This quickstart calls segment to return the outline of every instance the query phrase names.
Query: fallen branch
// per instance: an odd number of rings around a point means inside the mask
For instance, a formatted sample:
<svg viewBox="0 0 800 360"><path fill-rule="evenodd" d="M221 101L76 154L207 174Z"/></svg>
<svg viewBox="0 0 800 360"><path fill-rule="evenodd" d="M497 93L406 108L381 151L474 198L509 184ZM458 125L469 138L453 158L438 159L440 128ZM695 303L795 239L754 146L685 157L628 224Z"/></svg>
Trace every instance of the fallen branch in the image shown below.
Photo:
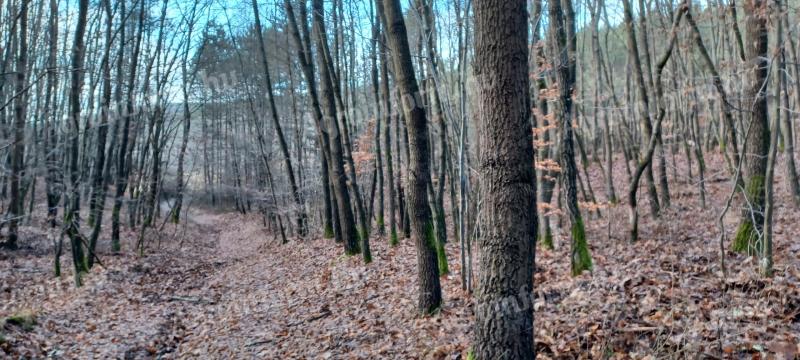
<svg viewBox="0 0 800 360"><path fill-rule="evenodd" d="M291 327L299 325L306 323L309 323L326 317L331 315L331 314L330 310L326 310L319 314L311 317L307 319L292 323L288 324L287 327Z"/></svg>
<svg viewBox="0 0 800 360"><path fill-rule="evenodd" d="M651 326L649 327L635 327L623 329L619 330L622 332L627 332L625 333L632 332L653 332L659 329L658 327Z"/></svg>
<svg viewBox="0 0 800 360"><path fill-rule="evenodd" d="M193 303L198 304L196 303L214 304L214 302L212 301L197 297L174 296L172 296L167 299L169 301L180 301Z"/></svg>
<svg viewBox="0 0 800 360"><path fill-rule="evenodd" d="M248 347L253 347L255 346L267 344L273 341L272 339L266 339L268 340L263 340L255 341L248 343L244 346Z"/></svg>

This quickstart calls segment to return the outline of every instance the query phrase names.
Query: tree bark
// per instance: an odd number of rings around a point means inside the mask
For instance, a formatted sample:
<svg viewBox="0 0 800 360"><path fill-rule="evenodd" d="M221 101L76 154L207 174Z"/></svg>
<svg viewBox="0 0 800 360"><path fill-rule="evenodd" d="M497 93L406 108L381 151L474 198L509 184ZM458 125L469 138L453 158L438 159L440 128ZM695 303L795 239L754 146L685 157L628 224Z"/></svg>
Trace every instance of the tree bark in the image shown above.
<svg viewBox="0 0 800 360"><path fill-rule="evenodd" d="M663 90L662 79L663 71L672 54L677 39L678 27L683 16L688 9L688 3L682 3L678 12L675 16L669 41L665 52L656 64L656 78L655 89L658 113L657 112L656 122L652 132L648 134L648 146L644 153L644 157L639 161L630 183L628 191L628 198L630 229L630 241L635 242L638 238L638 225L637 194L640 180L642 175L651 164L661 131L661 124L666 114L666 104L663 97Z"/></svg>
<svg viewBox="0 0 800 360"><path fill-rule="evenodd" d="M383 112L381 108L381 101L382 97L380 89L379 78L378 55L378 48L380 33L380 19L374 12L374 4L370 1L370 11L372 26L372 34L370 60L371 60L371 76L375 102L375 130L374 134L375 140L376 171L378 192L378 211L376 224L378 228L378 234L382 236L385 235L384 182L384 175L381 137L383 118Z"/></svg>
<svg viewBox="0 0 800 360"><path fill-rule="evenodd" d="M786 59L786 45L783 38L783 19L787 16L784 11L780 2L776 0L776 12L778 15L774 23L777 24L777 37L776 46L779 52L779 57L778 77L780 85L776 93L776 101L780 103L783 98L783 107L777 106L775 116L781 119L782 132L781 133L784 146L784 162L786 169L786 175L785 179L787 187L789 190L795 207L800 207L800 182L798 182L798 176L794 154L795 150L794 131L790 114L789 83L790 79ZM799 74L795 73L795 79ZM788 42L792 42L790 38Z"/></svg>
<svg viewBox="0 0 800 360"><path fill-rule="evenodd" d="M135 87L137 76L137 69L144 25L145 15L145 9L144 0L140 4L138 24L138 28L128 76L127 93L125 104L126 109L123 118L122 130L117 161L116 187L115 194L114 205L112 209L112 251L118 252L121 248L120 239L120 214L124 199L125 193L128 183L129 168L131 164L129 155L133 147L133 143L129 144L129 140L131 121L134 115L134 95L133 91Z"/></svg>
<svg viewBox="0 0 800 360"><path fill-rule="evenodd" d="M599 37L599 16L600 8L604 7L604 0L598 0L595 5L591 9L591 35L593 55L593 60L595 63L595 107L599 107L606 102L604 100L601 104L600 97L600 89L603 61ZM613 181L613 146L611 129L608 111L603 110L603 137L606 168L605 178L606 186L606 197L608 202L613 204L618 201Z"/></svg>
<svg viewBox="0 0 800 360"><path fill-rule="evenodd" d="M392 153L391 148L391 128L392 118L397 116L395 116L392 109L389 82L389 76L387 54L388 48L382 47L379 52L379 56L381 65L381 75L380 88L382 100L382 114L384 117L383 126L385 159L386 167L386 183L388 187L388 210L390 245L394 246L398 244L396 200L395 182L395 178ZM386 43L385 28L384 31L380 31L381 45ZM379 18L383 16L379 11Z"/></svg>
<svg viewBox="0 0 800 360"><path fill-rule="evenodd" d="M308 89L317 137L321 150L321 165L322 185L326 202L323 227L323 235L329 237L334 237L337 242L344 242L340 229L336 200L331 190L332 186L330 175L332 171L332 165L328 132L324 123L315 81L313 59L310 44L310 38L308 30L307 16L305 8L306 4L305 0L300 1L300 17L302 21L299 27L295 15L291 0L285 0L284 5L287 15L291 35L295 42L297 54L306 83Z"/></svg>
<svg viewBox="0 0 800 360"><path fill-rule="evenodd" d="M642 101L640 108L640 117L642 138L646 141L653 132L651 117L649 112L650 104L647 89L639 55L640 53L636 37L630 0L623 0L624 10L624 19L627 30L627 43L630 61L632 62L633 67L632 71L636 82L638 91ZM660 208L653 173L652 164L648 164L645 171L651 214L656 216L660 213ZM646 148L649 145L645 143L642 146Z"/></svg>
<svg viewBox="0 0 800 360"><path fill-rule="evenodd" d="M346 178L343 160L344 156L339 128L337 122L336 110L332 79L329 72L329 68L322 54L317 55L317 66L320 72L320 106L323 115L321 119L329 135L329 149L331 165L331 175L337 207L337 212L346 254L354 255L360 252L358 237L350 201L350 197L346 182ZM321 0L312 0L314 33L318 51L323 51L326 41L324 23L324 8Z"/></svg>
<svg viewBox="0 0 800 360"><path fill-rule="evenodd" d="M186 186L184 178L184 169L186 152L188 145L191 126L192 116L189 104L189 87L194 80L197 69L197 64L190 75L188 70L189 56L191 46L191 42L187 42L183 55L183 60L181 64L181 75L182 79L181 86L181 90L183 98L183 121L182 138L178 156L178 160L176 174L176 190L175 201L170 214L171 221L177 225L180 221L181 213L183 209L184 194ZM194 28L196 16L196 4L194 4L187 20L187 38L191 38ZM200 50L202 52L202 45Z"/></svg>
<svg viewBox="0 0 800 360"><path fill-rule="evenodd" d="M18 30L19 46L17 50L17 57L15 87L14 126L14 133L11 154L10 195L8 214L9 231L7 240L3 245L10 249L16 249L18 238L18 226L23 210L23 193L20 186L21 180L24 176L25 131L27 106L27 91L26 87L28 68L28 41L27 37L28 27L28 1L22 0L20 9Z"/></svg>
<svg viewBox="0 0 800 360"><path fill-rule="evenodd" d="M93 227L89 240L88 253L86 261L90 269L94 264L94 256L102 224L103 211L105 206L106 186L103 172L105 168L106 142L108 130L108 124L110 113L112 91L110 57L112 44L113 16L110 0L103 0L102 5L106 15L106 25L105 44L102 63L103 83L100 114L100 122L97 127L97 135L95 153L95 159L93 165L92 192L90 200L90 218L89 222ZM123 23L120 28L125 28Z"/></svg>
<svg viewBox="0 0 800 360"><path fill-rule="evenodd" d="M768 55L767 0L746 0L744 5L745 9L747 26L746 31L746 46L748 58L748 80L745 98L745 104L750 112L750 121L749 130L746 136L744 155L745 183L744 200L740 223L733 242L733 251L751 254L758 253L756 245L762 233L764 221L765 185L770 135L767 110L766 83L768 76L768 68L767 59Z"/></svg>
<svg viewBox="0 0 800 360"><path fill-rule="evenodd" d="M775 207L774 194L774 176L777 153L777 149L779 145L779 130L781 122L781 93L784 87L785 59L785 50L783 42L783 25L780 14L781 10L780 0L776 0L774 4L777 16L773 18L777 28L774 54L779 65L774 74L775 108L775 115L772 120L770 139L765 177L765 195L763 232L763 239L758 250L759 254L759 270L764 277L771 277L773 273L773 220ZM785 120L783 132L784 137L791 141L791 130L789 120ZM792 163L792 168L786 170L795 171ZM788 103L783 106L789 107ZM789 142L785 145L791 146Z"/></svg>
<svg viewBox="0 0 800 360"><path fill-rule="evenodd" d="M485 149L480 153L479 170L481 179L484 216L480 218L481 235L479 239L481 268L479 275L475 310L476 318L474 353L476 359L535 359L534 349L532 293L536 232L536 188L534 170L534 155L530 116L528 45L527 39L528 29L526 0L476 0L475 5L475 59L474 66L479 102L477 121L480 142Z"/></svg>
<svg viewBox="0 0 800 360"><path fill-rule="evenodd" d="M550 25L555 41L554 47L556 52L559 56L554 60L554 66L559 93L560 113L559 127L561 135L560 156L561 172L561 192L566 203L567 214L570 221L571 243L571 271L573 276L581 274L584 270L591 270L592 263L585 235L585 226L578 206L576 182L578 171L575 160L572 118L573 108L573 102L572 98L576 79L576 65L574 52L564 50L574 47L575 38L566 34L574 34L574 20L570 19L571 11L565 11L568 15L564 16L560 0L549 0L549 10L551 18ZM565 4L571 8L571 0L566 0Z"/></svg>
<svg viewBox="0 0 800 360"><path fill-rule="evenodd" d="M410 225L417 252L419 292L418 307L423 314L429 314L441 307L442 299L437 260L435 230L427 195L427 190L431 183L430 164L430 153L428 139L428 125L412 63L405 22L399 0L377 0L385 15L385 24L389 46L392 51L394 66L394 73L407 123L409 155L408 161L407 194Z"/></svg>
<svg viewBox="0 0 800 360"><path fill-rule="evenodd" d="M78 164L79 160L79 145L81 106L80 101L83 80L85 53L85 46L84 39L87 23L89 0L80 0L78 7L78 16L76 20L77 25L75 30L71 55L71 79L69 91L69 120L70 124L68 173L71 187L65 204L64 225L71 244L73 263L75 269L74 278L76 286L81 286L83 274L88 271L84 256L83 243L84 239L79 230L78 218L80 189Z"/></svg>
<svg viewBox="0 0 800 360"><path fill-rule="evenodd" d="M296 181L290 155L285 137L283 133L274 98L272 81L270 75L268 60L265 48L257 1L252 0L252 4L254 15L257 36L263 70L267 89L268 101L270 108L270 113L284 160L287 175L295 204L298 207L297 212L297 225L300 236L305 236L307 232L306 227L307 215L306 215L304 202Z"/></svg>
<svg viewBox="0 0 800 360"><path fill-rule="evenodd" d="M58 140L56 119L59 113L54 110L56 101L56 91L58 80L57 64L58 48L58 0L50 0L50 16L48 28L49 40L47 66L47 87L44 107L45 111L45 164L46 170L45 174L46 190L47 218L50 229L54 230L57 226L57 216L58 206L61 196L60 175L58 157L60 153L57 149ZM61 264L60 259L63 248L63 237L54 235L54 275L58 278L61 274Z"/></svg>

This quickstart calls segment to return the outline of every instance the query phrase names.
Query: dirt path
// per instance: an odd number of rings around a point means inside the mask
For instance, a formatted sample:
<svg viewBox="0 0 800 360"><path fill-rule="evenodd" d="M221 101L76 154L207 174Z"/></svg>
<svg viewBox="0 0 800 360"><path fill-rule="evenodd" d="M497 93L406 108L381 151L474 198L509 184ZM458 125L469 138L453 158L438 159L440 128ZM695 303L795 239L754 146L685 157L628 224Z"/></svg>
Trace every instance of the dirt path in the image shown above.
<svg viewBox="0 0 800 360"><path fill-rule="evenodd" d="M0 263L6 296L0 317L31 313L37 324L29 331L10 325L4 326L2 349L10 356L72 358L255 358L346 357L368 358L376 354L391 357L416 357L435 351L450 353L467 331L450 335L443 349L439 331L442 319L418 319L412 309L415 287L408 274L414 265L413 247L407 243L391 250L379 242L373 246L378 254L373 265L364 266L358 257L346 258L331 240L307 240L282 246L260 226L260 219L231 214L198 213L192 214L186 227L166 226L159 234L149 234L152 247L161 242L161 248L149 250L147 256L101 254L103 267L96 266L79 289L73 287L68 253L62 259L65 274L58 280L48 275L52 260L44 243ZM466 312L452 318L464 317L463 326L468 325Z"/></svg>
<svg viewBox="0 0 800 360"><path fill-rule="evenodd" d="M264 236L232 223L219 236L219 255L226 260L226 266L209 277L206 290L214 300L212 305L192 309L184 322L188 324L186 335L176 351L184 356L279 358L373 358L377 353L381 356L408 358L435 354L457 354L458 341L466 340L469 313L461 306L461 314L454 314L450 320L461 319L462 331L443 336L441 318L419 319L413 311L415 286L408 275L415 259L413 248L409 243L392 250L380 242L374 245L380 253L372 265L364 266L358 257L349 258L341 255L341 248L329 240L311 240L285 245L272 241L260 244L252 240ZM451 294L461 292L450 287ZM449 285L459 286L454 280Z"/></svg>
<svg viewBox="0 0 800 360"><path fill-rule="evenodd" d="M6 325L2 331L6 341L1 345L7 354L34 357L49 356L71 358L141 358L174 356L187 334L187 319L218 303L221 297L213 279L242 258L221 246L230 230L227 226L220 226L236 216L201 214L192 214L185 226L166 225L160 233L148 233L148 252L143 258L131 253L136 233L123 233L123 254L111 255L103 247L99 249L102 265L94 267L81 288L74 288L69 252L62 257L63 276L52 278L52 251L48 240L43 235L36 237L37 227L26 228L31 246L16 253L8 253L6 260L0 262L4 299L0 314L3 318L20 314L31 314L37 320L32 332ZM242 242L241 254L253 254ZM250 234L255 242L266 237Z"/></svg>

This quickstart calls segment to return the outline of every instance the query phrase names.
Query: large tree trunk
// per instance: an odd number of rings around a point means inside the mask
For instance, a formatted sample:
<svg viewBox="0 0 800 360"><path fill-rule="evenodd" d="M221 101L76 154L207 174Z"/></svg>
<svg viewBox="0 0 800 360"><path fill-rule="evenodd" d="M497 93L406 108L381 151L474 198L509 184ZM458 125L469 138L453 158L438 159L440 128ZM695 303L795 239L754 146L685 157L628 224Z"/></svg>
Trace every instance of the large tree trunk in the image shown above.
<svg viewBox="0 0 800 360"><path fill-rule="evenodd" d="M360 251L357 233L348 190L344 165L344 151L342 145L342 141L337 120L336 104L333 89L332 77L329 71L329 67L322 54L318 54L317 63L320 73L320 107L323 113L322 120L329 136L329 149L331 165L331 178L334 190L334 195L337 205L338 221L345 247L345 252L350 255L356 254ZM327 40L323 21L324 17L324 8L321 0L312 0L314 33L318 51L322 52L326 45Z"/></svg>
<svg viewBox="0 0 800 360"><path fill-rule="evenodd" d="M8 216L9 231L7 240L4 244L6 248L17 249L18 226L23 209L23 193L20 186L21 180L24 175L25 131L27 104L27 96L26 83L27 79L28 51L27 35L28 29L28 1L22 0L19 16L19 44L16 68L16 74L14 116L14 140L11 152L10 197Z"/></svg>
<svg viewBox="0 0 800 360"><path fill-rule="evenodd" d="M460 250L462 290L472 293L472 272L471 237L468 233L467 228L469 196L469 178L467 174L467 161L468 145L467 141L468 121L466 92L467 70L469 28L462 19L466 17L469 12L469 2L465 8L462 15L460 1L456 1L455 9L458 28L457 34L458 40L458 63L457 67L458 77L460 124L459 135L458 164L459 180L458 233L460 237ZM452 202L450 206L454 206L456 202Z"/></svg>
<svg viewBox="0 0 800 360"><path fill-rule="evenodd" d="M628 56L633 66L633 73L642 103L639 107L640 111L640 119L642 139L647 140L653 131L653 127L649 110L650 104L641 63L639 56L640 52L636 38L631 7L630 0L623 0L624 10L624 19L627 30L627 38ZM659 203L653 173L652 164L647 164L645 171L651 214L657 216L660 211ZM649 145L645 142L642 147L646 149Z"/></svg>
<svg viewBox="0 0 800 360"><path fill-rule="evenodd" d="M118 251L121 249L120 240L120 214L124 199L126 189L128 185L129 168L131 163L130 154L133 147L133 142L129 145L129 137L132 117L134 116L134 95L133 91L135 87L137 76L136 76L140 50L141 50L142 35L144 26L145 10L144 2L141 2L139 11L138 28L133 52L131 59L127 88L127 96L125 102L125 114L123 117L122 130L117 161L117 167L115 196L114 203L112 210L112 251Z"/></svg>
<svg viewBox="0 0 800 360"><path fill-rule="evenodd" d="M339 79L339 68L338 43L339 31L334 28L334 42L335 46L333 56L330 52L327 41L321 42L319 52L320 69L323 64L327 67L327 71L332 87L333 99L336 111L336 121L341 135L339 138L341 142L346 173L346 183L353 200L360 227L357 232L362 243L362 252L366 262L371 262L371 255L369 249L369 242L370 224L358 184L355 165L352 155L352 147L350 133L350 126L348 120L347 109L341 89L341 83ZM322 35L326 34L323 18L319 22ZM334 10L334 25L337 26L336 14ZM315 16L324 9L314 12Z"/></svg>
<svg viewBox="0 0 800 360"><path fill-rule="evenodd" d="M741 214L741 219L733 244L734 251L752 254L756 253L756 245L761 236L764 220L765 184L770 132L768 121L766 90L765 84L768 76L768 67L767 60L768 56L767 1L763 0L747 0L744 5L747 25L745 42L749 61L748 82L745 97L745 105L750 112L750 122L745 142L744 157L745 181L744 202Z"/></svg>
<svg viewBox="0 0 800 360"><path fill-rule="evenodd" d="M57 214L58 206L61 196L61 190L59 184L60 165L57 158L60 152L56 150L58 141L56 120L58 112L53 110L56 99L57 76L58 34L58 0L50 0L49 38L48 57L47 88L44 108L45 112L45 163L46 171L45 175L46 189L47 218L51 231L57 227ZM54 253L54 275L58 277L61 273L61 266L60 259L63 248L63 237L53 233Z"/></svg>
<svg viewBox="0 0 800 360"><path fill-rule="evenodd" d="M183 206L184 193L186 186L184 178L185 155L188 145L192 118L189 103L189 87L193 81L196 73L196 68L194 68L190 77L188 70L189 55L191 47L191 42L187 42L184 52L181 67L181 74L182 80L181 89L183 97L183 125L182 138L178 156L178 161L176 173L176 190L175 201L171 211L171 221L176 224L179 223ZM191 38L194 29L196 14L196 4L192 6L187 25L187 38Z"/></svg>
<svg viewBox="0 0 800 360"><path fill-rule="evenodd" d="M536 233L536 197L534 167L533 136L531 131L528 65L528 23L525 0L477 0L475 4L475 73L479 102L477 121L479 138L484 150L480 152L479 171L481 179L484 216L480 217L481 235L479 239L480 267L475 311L476 319L474 352L476 359L534 359L534 343L532 296L534 257Z"/></svg>
<svg viewBox="0 0 800 360"><path fill-rule="evenodd" d="M656 121L651 133L645 134L648 145L641 160L638 163L629 185L628 194L628 198L630 229L630 239L632 243L638 239L638 224L637 195L639 186L639 182L644 172L651 166L653 157L661 132L661 124L666 114L666 104L663 94L662 76L664 68L671 56L676 42L678 32L677 30L683 16L688 9L687 5L684 2L676 15L674 20L668 45L664 53L658 61L656 65L656 79L655 88L656 100L658 112L656 117Z"/></svg>
<svg viewBox="0 0 800 360"><path fill-rule="evenodd" d="M427 314L434 312L441 306L442 299L436 250L435 230L427 195L427 191L431 181L430 166L430 153L428 140L428 125L413 67L404 19L399 0L375 0L384 2L378 5L385 15L384 22L389 45L393 56L395 78L407 124L409 153L407 184L407 194L410 225L417 250L419 293L418 305L421 312Z"/></svg>
<svg viewBox="0 0 800 360"><path fill-rule="evenodd" d="M650 35L648 28L647 14L648 10L645 5L644 0L638 0L640 31L639 34L641 39L642 51L646 74L645 78L647 82L647 87L651 95L654 91L654 85L652 63L650 52L650 45L649 41ZM659 154L659 187L661 191L661 197L660 206L667 209L670 205L670 199L668 181L668 177L666 167L666 158L660 133L657 139L657 150ZM649 137L649 134L644 135Z"/></svg>
<svg viewBox="0 0 800 360"><path fill-rule="evenodd" d="M550 22L550 27L555 39L554 48L558 56L553 65L556 71L556 79L559 91L560 113L559 127L561 135L560 158L562 173L561 191L566 202L567 214L570 221L571 245L571 271L573 275L580 275L583 271L592 269L592 263L585 235L585 226L578 205L576 184L578 175L573 144L573 136L574 130L572 124L573 101L572 99L576 76L576 71L575 53L566 49L574 49L575 38L567 34L574 34L574 20L572 19L571 0L566 0L567 9L565 18L560 0L549 0Z"/></svg>
<svg viewBox="0 0 800 360"><path fill-rule="evenodd" d="M376 224L378 228L378 234L382 236L385 234L384 181L381 135L382 132L383 112L381 108L381 101L382 97L380 89L379 79L378 50L378 40L380 36L380 22L379 18L374 12L374 4L370 1L370 12L372 24L372 31L371 52L370 56L371 64L371 75L375 104L375 142L376 170L378 193L378 207Z"/></svg>
<svg viewBox="0 0 800 360"><path fill-rule="evenodd" d="M337 212L331 184L330 174L332 170L332 165L330 153L330 139L323 118L315 81L314 70L306 12L305 8L306 4L305 0L300 2L300 17L302 21L299 26L294 14L294 10L290 0L284 0L284 6L287 16L290 32L296 46L297 54L308 90L318 141L321 149L322 183L325 199L325 210L323 228L323 234L327 237L334 237L337 242L343 242L341 235Z"/></svg>
<svg viewBox="0 0 800 360"><path fill-rule="evenodd" d="M279 144L284 160L287 175L295 204L298 207L297 212L297 221L298 233L302 236L306 236L306 215L304 202L296 181L288 147L279 119L273 93L273 87L270 75L269 66L262 33L262 30L257 1L252 0L256 30L261 59L266 85L271 117L272 118Z"/></svg>
<svg viewBox="0 0 800 360"><path fill-rule="evenodd" d="M79 143L81 107L80 100L83 81L85 48L84 37L87 23L89 0L80 0L78 7L78 16L76 20L77 25L74 35L70 64L71 78L69 93L69 109L68 116L70 124L68 172L71 186L65 206L64 225L71 244L73 263L75 269L74 276L76 286L80 286L82 274L88 270L85 262L83 245L84 239L79 230L78 216L80 191L78 161L79 163Z"/></svg>
<svg viewBox="0 0 800 360"><path fill-rule="evenodd" d="M163 100L164 88L160 71L157 68L155 79L155 95L154 104L148 103L149 98L145 98L146 108L153 108L152 113L144 115L149 118L148 125L147 141L143 142L144 147L149 146L151 154L150 161L150 170L146 180L147 185L145 197L144 219L139 233L138 248L139 254L143 256L145 249L145 231L152 226L157 215L159 186L161 177L162 139L163 127L165 120L166 105ZM157 59L160 58L165 46L164 28L165 29L168 0L163 0L162 9L159 22L159 34L156 41L156 47L145 70L144 76L143 93L148 94L151 74ZM144 172L146 156L142 156L139 169ZM142 175L140 184L145 181Z"/></svg>
<svg viewBox="0 0 800 360"><path fill-rule="evenodd" d="M389 84L389 79L388 62L386 54L388 49L382 46L379 53L381 65L381 78L380 87L382 102L382 115L385 117L383 123L384 144L383 149L386 155L385 161L386 165L386 180L385 182L388 187L388 203L389 207L388 212L390 236L389 244L393 246L398 244L397 223L395 180L393 161L391 147L391 127L392 119L395 115L392 108ZM379 35L382 41L379 43L384 44L386 40L385 31L381 31ZM378 14L380 19L383 14Z"/></svg>
<svg viewBox="0 0 800 360"><path fill-rule="evenodd" d="M335 238L334 227L334 209L332 196L330 188L329 163L326 151L321 149L320 154L321 167L320 165L321 179L321 186L323 190L323 203L324 208L323 219L323 238Z"/></svg>
<svg viewBox="0 0 800 360"><path fill-rule="evenodd" d="M595 80L594 89L595 108L604 106L605 101L600 102L600 90L602 82L601 78L602 74L603 60L601 47L599 37L599 18L600 8L605 6L603 0L599 0L591 8L591 41L593 53L593 60L595 63ZM607 110L601 110L603 119L604 151L606 166L605 180L606 198L609 203L617 203L617 198L613 180L613 149L611 127L609 123L609 115ZM595 116L597 116L597 110L595 110Z"/></svg>
<svg viewBox="0 0 800 360"><path fill-rule="evenodd" d="M439 268L441 274L447 274L449 270L444 245L447 241L447 227L445 222L444 197L444 191L448 151L446 119L443 111L442 98L440 91L440 82L438 68L438 56L436 50L436 32L430 0L414 0L417 14L421 18L423 27L420 42L420 47L424 47L428 79L425 82L426 96L430 98L430 114L433 120L438 126L439 161L435 187L430 189L432 193L430 197L431 205L434 216L437 242L437 254L439 258ZM430 145L435 149L433 138Z"/></svg>
<svg viewBox="0 0 800 360"><path fill-rule="evenodd" d="M534 50L534 60L536 78L535 83L536 105L536 126L546 129L541 132L539 151L536 152L538 160L548 160L553 159L558 151L560 141L552 139L552 128L556 128L554 119L549 121L551 111L546 98L542 94L548 87L546 74L549 67L545 53L545 46L535 46L541 39L543 0L535 0L532 5L533 9L532 16L533 21L532 38L532 46ZM550 204L554 193L556 179L560 176L557 170L549 169L545 169L537 174L539 178L538 199L541 204ZM538 234L543 246L548 249L553 249L553 236L550 224L550 215L540 214Z"/></svg>
<svg viewBox="0 0 800 360"><path fill-rule="evenodd" d="M778 15L775 21L778 29L778 38L776 42L776 47L780 53L778 76L780 79L781 86L776 94L776 101L780 102L782 97L784 106L776 106L776 116L781 119L782 135L784 147L784 158L786 170L786 184L792 196L794 207L800 206L800 182L798 182L798 176L794 154L795 149L794 130L791 117L789 93L790 80L785 53L787 51L786 42L790 45L789 49L794 49L793 40L789 38L784 44L783 33L783 29L784 20L788 15L788 11L784 11L783 6L779 1L776 1L777 13ZM797 78L799 74L796 71L794 77ZM800 79L795 79L795 81L800 81Z"/></svg>
<svg viewBox="0 0 800 360"><path fill-rule="evenodd" d="M781 125L782 103L781 93L785 85L785 52L783 34L783 25L780 13L781 6L780 1L776 0L775 5L777 16L772 17L777 27L774 53L779 64L774 73L775 105L771 128L770 141L765 178L765 199L763 233L763 238L759 250L759 269L764 277L772 276L774 263L773 258L773 221L775 205L774 196L774 176L777 153L779 142L779 129ZM782 131L787 147L791 147L791 126L788 119L785 119ZM795 171L793 163L791 168L787 168L787 172ZM788 108L788 101L784 106ZM793 180L796 181L796 175Z"/></svg>
<svg viewBox="0 0 800 360"><path fill-rule="evenodd" d="M105 204L106 185L103 172L105 168L106 142L108 130L108 124L111 102L111 74L110 57L112 44L113 16L110 0L103 0L102 5L106 14L106 22L105 45L102 62L103 82L100 115L100 122L97 127L98 131L96 140L95 157L92 173L92 191L90 201L90 210L89 223L93 226L89 241L87 264L90 269L94 263L94 255L101 228L103 212ZM123 23L121 29L125 28Z"/></svg>

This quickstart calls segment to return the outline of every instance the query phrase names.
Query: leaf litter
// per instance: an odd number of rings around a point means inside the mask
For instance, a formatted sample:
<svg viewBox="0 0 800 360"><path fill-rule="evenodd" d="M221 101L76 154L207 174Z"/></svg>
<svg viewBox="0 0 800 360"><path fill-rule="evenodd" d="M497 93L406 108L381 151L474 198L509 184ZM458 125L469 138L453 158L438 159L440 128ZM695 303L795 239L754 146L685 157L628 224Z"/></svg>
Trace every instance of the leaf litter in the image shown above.
<svg viewBox="0 0 800 360"><path fill-rule="evenodd" d="M62 258L63 276L52 277L52 241L35 219L21 230L27 247L16 252L0 251L0 356L16 358L303 358L384 358L465 359L472 335L474 296L461 290L458 243L447 243L451 274L442 277L444 304L439 314L421 318L416 311L416 255L411 240L402 240L399 246L389 247L386 239L372 236L374 263L365 266L359 257L342 256L341 247L329 239L294 239L284 246L261 226L258 216L194 211L187 224L147 234L149 249L144 258L127 251L113 256L105 247L99 251L104 266L94 266L81 288L73 288L68 253ZM536 347L539 359L604 358L796 358L800 352L800 247L792 234L800 233L799 212L790 206L781 171L776 175L777 203L775 238L775 277L765 279L758 274L753 258L725 251L728 277L722 276L715 218L729 191L728 181L708 181L708 207L699 208L694 182L682 178L672 182L673 204L657 220L645 213L646 199L639 206L642 217L640 241L632 245L627 240L626 207L607 204L601 206L602 217L587 214L588 236L594 263L593 271L574 278L569 275L568 238L555 230L556 251L537 249L534 298ZM725 222L728 233L734 229L738 214L733 208ZM589 175L597 185L603 182L601 170L592 165ZM23 327L13 318L27 313L35 322ZM137 234L125 233L125 249L130 249ZM617 189L626 187L619 175ZM721 168L718 154L712 161Z"/></svg>

